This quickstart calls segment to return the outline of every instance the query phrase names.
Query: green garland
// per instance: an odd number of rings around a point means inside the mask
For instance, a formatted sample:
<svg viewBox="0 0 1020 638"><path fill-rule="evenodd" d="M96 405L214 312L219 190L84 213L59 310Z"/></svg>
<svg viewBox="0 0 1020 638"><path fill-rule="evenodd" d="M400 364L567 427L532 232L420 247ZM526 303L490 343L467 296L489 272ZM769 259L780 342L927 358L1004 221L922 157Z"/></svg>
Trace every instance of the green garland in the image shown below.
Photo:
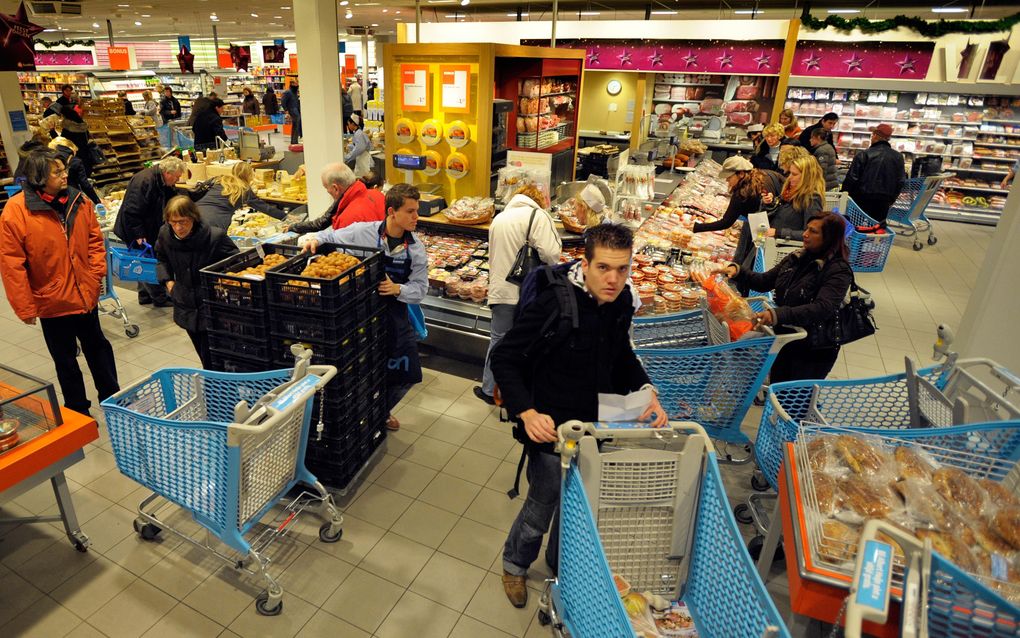
<svg viewBox="0 0 1020 638"><path fill-rule="evenodd" d="M78 46L95 46L95 41L90 39L88 40L76 40L62 40L54 41L34 40L33 44L37 46L42 46L46 48L53 48L59 46L69 47Z"/></svg>
<svg viewBox="0 0 1020 638"><path fill-rule="evenodd" d="M948 20L928 21L919 18L900 15L891 19L871 21L866 18L847 19L837 15L829 15L823 21L810 16L810 8L806 6L801 17L802 25L811 30L820 31L830 27L846 32L850 32L856 29L864 33L880 33L904 27L911 29L924 36L934 38L953 33L976 34L1002 32L1010 31L1014 25L1020 23L1020 13L996 20Z"/></svg>

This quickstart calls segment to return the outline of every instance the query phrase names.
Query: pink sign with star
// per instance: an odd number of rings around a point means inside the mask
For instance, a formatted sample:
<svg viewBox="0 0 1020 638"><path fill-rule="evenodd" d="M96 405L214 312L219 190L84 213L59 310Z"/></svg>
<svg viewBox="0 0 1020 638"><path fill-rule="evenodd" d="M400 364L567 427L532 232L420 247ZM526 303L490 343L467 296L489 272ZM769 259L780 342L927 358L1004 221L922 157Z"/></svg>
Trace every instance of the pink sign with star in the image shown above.
<svg viewBox="0 0 1020 638"><path fill-rule="evenodd" d="M780 72L784 43L780 41L766 41L752 44L741 41L709 40L693 42L675 43L662 41L653 43L641 43L606 40L594 41L558 41L557 47L582 48L587 52L585 68L597 70L617 70L663 72L775 75ZM541 41L525 41L521 44L541 44Z"/></svg>
<svg viewBox="0 0 1020 638"><path fill-rule="evenodd" d="M926 77L934 49L934 42L899 42L893 43L873 42L851 43L802 41L798 44L790 74L798 76L848 77L922 80Z"/></svg>

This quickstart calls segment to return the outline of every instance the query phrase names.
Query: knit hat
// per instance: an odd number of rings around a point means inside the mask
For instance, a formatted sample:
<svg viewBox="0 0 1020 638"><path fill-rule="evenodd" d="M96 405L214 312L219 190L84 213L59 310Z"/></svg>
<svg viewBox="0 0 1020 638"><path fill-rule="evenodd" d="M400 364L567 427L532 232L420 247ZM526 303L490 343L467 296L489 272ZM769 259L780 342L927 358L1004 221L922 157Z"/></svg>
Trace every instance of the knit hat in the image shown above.
<svg viewBox="0 0 1020 638"><path fill-rule="evenodd" d="M351 114L349 117L352 122L356 125L360 126L361 122L361 117L357 114Z"/></svg>
<svg viewBox="0 0 1020 638"><path fill-rule="evenodd" d="M885 139L889 139L893 134L893 130L892 126L886 123L882 123L878 125L870 128L869 127L869 131L876 133L880 136Z"/></svg>
<svg viewBox="0 0 1020 638"><path fill-rule="evenodd" d="M718 174L719 178L724 180L739 171L749 171L753 169L751 162L742 156L737 155L729 157L725 160Z"/></svg>

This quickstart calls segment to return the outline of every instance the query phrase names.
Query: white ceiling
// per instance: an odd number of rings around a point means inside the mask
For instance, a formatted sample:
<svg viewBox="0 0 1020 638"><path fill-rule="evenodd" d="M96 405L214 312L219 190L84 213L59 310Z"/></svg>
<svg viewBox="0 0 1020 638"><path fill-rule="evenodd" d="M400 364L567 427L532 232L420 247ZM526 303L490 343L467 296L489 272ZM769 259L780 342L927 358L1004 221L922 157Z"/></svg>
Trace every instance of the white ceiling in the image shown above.
<svg viewBox="0 0 1020 638"><path fill-rule="evenodd" d="M293 14L289 0L82 0L84 16L41 16L28 12L34 22L55 31L43 32L43 39L106 39L106 19L111 21L115 39L130 40L174 38L178 35L211 36L214 23L220 38L240 41L278 37L293 37ZM560 5L560 20L641 20L649 7L655 20L693 19L748 19L748 15L734 13L760 6L763 18L784 19L798 16L801 9L792 4L773 0L759 0L760 4L746 0L688 0L622 1L580 2L565 0ZM513 21L519 9L523 20L538 21L551 19L551 2L533 3L516 0L474 0L467 6L460 6L460 0L422 0L422 22L483 21ZM378 35L393 35L398 21L415 22L414 3L406 0L380 0L372 2L350 0L338 8L338 32L343 36L347 27L356 26L372 27ZM971 6L951 0L919 1L901 0L898 8L863 8L872 3L831 0L813 8L815 15L825 15L825 8L863 7L861 15L871 18L885 18L904 13L930 19L941 17L930 10L932 5ZM993 0L981 4L974 17L997 18L1016 12L1017 6ZM14 13L19 5L16 0L0 0L0 13ZM949 14L946 18L965 18L968 14Z"/></svg>

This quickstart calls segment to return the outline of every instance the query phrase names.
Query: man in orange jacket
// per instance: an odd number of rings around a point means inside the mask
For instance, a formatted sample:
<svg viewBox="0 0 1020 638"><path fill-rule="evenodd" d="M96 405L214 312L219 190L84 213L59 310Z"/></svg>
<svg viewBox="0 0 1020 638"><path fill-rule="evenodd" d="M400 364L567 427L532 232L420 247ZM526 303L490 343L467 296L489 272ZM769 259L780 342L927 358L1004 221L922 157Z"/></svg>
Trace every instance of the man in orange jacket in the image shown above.
<svg viewBox="0 0 1020 638"><path fill-rule="evenodd" d="M25 190L10 199L0 215L0 272L8 300L17 316L26 324L40 323L46 344L54 363L65 407L87 415L91 406L76 357L78 341L96 385L99 401L119 391L113 348L103 333L98 318L99 283L106 274L104 242L91 201L77 190L67 188L67 170L55 151L35 150L24 159Z"/></svg>
<svg viewBox="0 0 1020 638"><path fill-rule="evenodd" d="M374 221L381 222L386 218L385 196L380 190L367 187L364 182L357 178L349 167L341 163L332 163L325 166L321 174L322 188L327 191L333 199L333 203L324 215L316 219L307 219L292 225L288 230L300 234L324 230L328 228L341 229L358 222Z"/></svg>

